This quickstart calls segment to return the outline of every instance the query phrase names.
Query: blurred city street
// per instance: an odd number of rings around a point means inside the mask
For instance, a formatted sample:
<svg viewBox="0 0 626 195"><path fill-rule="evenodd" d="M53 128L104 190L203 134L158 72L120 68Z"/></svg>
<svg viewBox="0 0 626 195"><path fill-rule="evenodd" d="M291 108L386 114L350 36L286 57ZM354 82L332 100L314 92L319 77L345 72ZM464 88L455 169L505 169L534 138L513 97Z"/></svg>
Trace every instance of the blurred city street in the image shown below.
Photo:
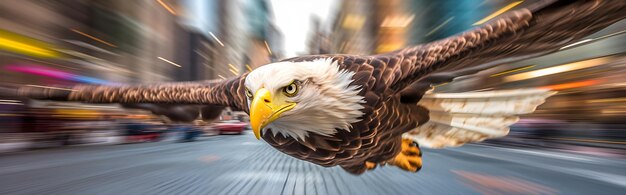
<svg viewBox="0 0 626 195"><path fill-rule="evenodd" d="M581 10L578 2L563 1L537 11L536 3L550 3L542 0L114 0L5 0L0 2L0 194L343 194L626 194L626 15L618 21L607 22L611 14L601 6ZM291 152L319 162L331 159L364 171L361 161L391 162L413 142L403 142L401 147L395 139L412 130L420 135L413 138L423 151L423 168L416 174L389 165L355 176L339 167L327 168L288 156L290 149L310 149L318 154ZM430 93L474 94L474 98L452 100L456 112L440 107L407 113L415 104L424 105ZM439 47L443 39L481 28L502 17L527 18L515 10L538 14L527 20L491 26L472 38L450 39L454 46ZM270 98L261 100L254 86L270 89L281 104L260 117L250 117L253 102L269 103ZM299 145L281 141L286 150L278 151L267 143L279 143L267 137L255 138L251 128L292 136L304 136ZM517 96L479 96L477 92L530 90L552 95L529 101L514 101ZM272 120L301 108L303 114L294 115L284 129L272 127ZM548 15L553 11L589 19L584 22ZM436 142L455 144L473 143L454 148L429 149ZM626 13L626 6L609 0L612 13ZM311 63L310 71L302 71L294 57ZM455 75L444 82L426 82L443 75ZM543 22L547 27L535 27L547 18L558 22ZM290 81L284 85L262 79ZM274 64L291 65L287 68L271 68ZM312 95L298 100L298 92ZM504 112L506 107L515 107L516 112ZM459 73L477 67L479 72ZM603 19L585 16L586 11ZM543 36L516 40L527 35ZM380 152L396 155L382 158ZM416 112L416 119L404 120ZM282 70L290 70L297 74L285 74ZM324 141L329 137L338 136L336 140ZM394 125L399 121L410 125ZM417 151L412 157L419 160Z"/></svg>
<svg viewBox="0 0 626 195"><path fill-rule="evenodd" d="M0 156L0 194L452 194L460 192L464 194L620 194L626 190L626 162L622 159L518 148L513 149L479 145L468 145L460 148L424 151L424 168L418 173L405 172L395 167L380 167L361 176L353 176L337 167L326 168L292 158L275 150L262 141L257 141L249 131L242 135L204 137L195 142L179 143L172 141L149 143L101 146L84 146L37 150Z"/></svg>

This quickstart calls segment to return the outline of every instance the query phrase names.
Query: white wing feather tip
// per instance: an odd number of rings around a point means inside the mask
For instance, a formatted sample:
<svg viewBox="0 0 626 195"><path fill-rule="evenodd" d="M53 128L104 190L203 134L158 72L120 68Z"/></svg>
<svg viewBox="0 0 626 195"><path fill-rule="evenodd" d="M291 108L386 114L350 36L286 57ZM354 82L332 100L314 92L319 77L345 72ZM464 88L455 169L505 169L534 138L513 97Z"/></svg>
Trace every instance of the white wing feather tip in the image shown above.
<svg viewBox="0 0 626 195"><path fill-rule="evenodd" d="M434 148L451 147L460 146L466 143L473 142L479 142L489 138L501 137L507 135L509 131L509 126L517 122L519 119L518 115L532 113L540 105L544 103L546 98L555 94L557 92L541 89L519 89L517 90L509 90L461 93L434 93L426 94L418 104L427 108L430 112L430 121L407 133L402 136L415 140L422 146Z"/></svg>

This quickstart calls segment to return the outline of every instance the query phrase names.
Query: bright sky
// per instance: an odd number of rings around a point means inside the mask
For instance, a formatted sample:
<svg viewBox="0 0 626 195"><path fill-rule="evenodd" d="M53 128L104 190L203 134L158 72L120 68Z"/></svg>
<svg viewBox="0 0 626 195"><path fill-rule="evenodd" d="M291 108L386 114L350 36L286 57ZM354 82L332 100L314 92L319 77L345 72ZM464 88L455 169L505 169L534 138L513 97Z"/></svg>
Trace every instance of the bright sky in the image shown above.
<svg viewBox="0 0 626 195"><path fill-rule="evenodd" d="M310 32L311 16L314 15L320 18L323 25L328 25L330 19L338 4L339 0L270 0L274 16L275 23L284 36L285 57L292 57L297 56L298 53L306 52L306 42Z"/></svg>

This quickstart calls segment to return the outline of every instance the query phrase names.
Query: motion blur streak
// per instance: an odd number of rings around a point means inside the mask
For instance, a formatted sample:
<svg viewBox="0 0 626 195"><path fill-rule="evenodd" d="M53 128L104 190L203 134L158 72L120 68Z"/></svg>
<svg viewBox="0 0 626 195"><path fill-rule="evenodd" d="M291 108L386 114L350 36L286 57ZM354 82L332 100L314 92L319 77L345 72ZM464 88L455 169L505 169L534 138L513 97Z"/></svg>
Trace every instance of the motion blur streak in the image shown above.
<svg viewBox="0 0 626 195"><path fill-rule="evenodd" d="M621 31L605 35L602 36L597 38L585 39L569 45L563 46L565 47L560 48L560 50L564 50L573 47L588 43L595 41L596 41L617 36L624 34L626 34L626 30L623 30Z"/></svg>
<svg viewBox="0 0 626 195"><path fill-rule="evenodd" d="M611 60L611 57L603 57L599 58L570 63L558 66L537 70L527 72L509 76L505 77L504 80L510 82L524 80L543 76L582 69L593 67L605 64Z"/></svg>
<svg viewBox="0 0 626 195"><path fill-rule="evenodd" d="M239 72L239 69L237 68L233 65L229 63L228 65L233 71L238 72Z"/></svg>
<svg viewBox="0 0 626 195"><path fill-rule="evenodd" d="M605 99L589 100L586 102L590 103L599 103L616 102L621 102L626 101L626 98L607 98L609 99Z"/></svg>
<svg viewBox="0 0 626 195"><path fill-rule="evenodd" d="M452 20L454 19L454 17L450 17L452 18L449 18L442 23L438 26L432 29L432 30L425 34L425 36L428 36L434 33L444 26Z"/></svg>
<svg viewBox="0 0 626 195"><path fill-rule="evenodd" d="M524 1L517 1L512 3L511 3L497 11L482 19L473 24L474 25L479 25L484 23L509 10L522 3Z"/></svg>
<svg viewBox="0 0 626 195"><path fill-rule="evenodd" d="M162 6L168 11L172 14L175 15L176 15L176 12L168 5L164 2L162 1L164 0L157 0L158 3Z"/></svg>
<svg viewBox="0 0 626 195"><path fill-rule="evenodd" d="M462 77L434 86L433 92L459 92L532 88L558 90L557 94L549 98L532 114L525 115L511 128L508 136L481 143L440 150L423 149L424 168L418 173L405 172L390 166L379 167L360 176L350 175L338 167L328 168L292 158L257 140L249 129L248 115L225 107L215 121L197 121L184 125L153 113L185 112L197 105L96 104L44 101L3 96L4 92L22 86L63 90L73 90L64 86L99 84L109 85L210 80L228 80L270 63L301 55L349 54L370 55L439 40L462 32L519 8L523 8L539 0L249 0L56 0L6 0L0 2L0 151L0 194L347 194L624 194L626 188L626 21L621 21L548 55L510 61L468 77ZM209 105L197 115L205 117L205 111L215 109Z"/></svg>
<svg viewBox="0 0 626 195"><path fill-rule="evenodd" d="M16 100L0 100L0 102L9 102L16 103L17 102L18 103L22 101Z"/></svg>
<svg viewBox="0 0 626 195"><path fill-rule="evenodd" d="M223 48L224 44L211 32L209 32L209 33L214 40L217 41Z"/></svg>
<svg viewBox="0 0 626 195"><path fill-rule="evenodd" d="M266 48L267 49L269 54L271 55L272 53L271 49L268 44L267 41L264 41Z"/></svg>
<svg viewBox="0 0 626 195"><path fill-rule="evenodd" d="M49 86L33 85L25 85L27 86L41 88L53 89L60 90L70 91L74 91L74 90L66 88L56 87Z"/></svg>
<svg viewBox="0 0 626 195"><path fill-rule="evenodd" d="M77 75L62 71L50 68L37 66L21 65L9 65L4 68L11 71L27 73L37 75L60 79L78 82L82 83L97 84L112 84L110 82L92 77Z"/></svg>
<svg viewBox="0 0 626 195"><path fill-rule="evenodd" d="M182 66L166 59L161 57L159 57L157 58L168 63L174 66L178 67L182 67Z"/></svg>
<svg viewBox="0 0 626 195"><path fill-rule="evenodd" d="M584 81L574 82L569 83L559 84L546 86L538 87L542 89L553 90L561 90L573 88L585 87L594 85L599 83L602 81L596 80L588 80Z"/></svg>
<svg viewBox="0 0 626 195"><path fill-rule="evenodd" d="M626 142L614 141L595 140L587 139L583 139L565 138L548 138L551 139L561 140L574 141L587 142L600 143L617 144L619 144L626 145Z"/></svg>
<svg viewBox="0 0 626 195"><path fill-rule="evenodd" d="M21 101L11 100L0 100L0 104L11 105L23 105L23 103L19 102Z"/></svg>
<svg viewBox="0 0 626 195"><path fill-rule="evenodd" d="M523 70L528 69L535 67L535 65L528 65L530 66L526 66L522 67L509 70L494 74L490 75L490 77L494 77L503 75L511 73L516 72Z"/></svg>
<svg viewBox="0 0 626 195"><path fill-rule="evenodd" d="M7 31L0 29L0 48L5 50L34 56L38 57L49 58L53 58L58 57L58 54L52 50L47 48L46 44L36 40L32 39Z"/></svg>
<svg viewBox="0 0 626 195"><path fill-rule="evenodd" d="M117 46L113 44L100 39L85 33L81 31L75 29L71 29L72 31L89 38L97 41L112 47L117 47Z"/></svg>

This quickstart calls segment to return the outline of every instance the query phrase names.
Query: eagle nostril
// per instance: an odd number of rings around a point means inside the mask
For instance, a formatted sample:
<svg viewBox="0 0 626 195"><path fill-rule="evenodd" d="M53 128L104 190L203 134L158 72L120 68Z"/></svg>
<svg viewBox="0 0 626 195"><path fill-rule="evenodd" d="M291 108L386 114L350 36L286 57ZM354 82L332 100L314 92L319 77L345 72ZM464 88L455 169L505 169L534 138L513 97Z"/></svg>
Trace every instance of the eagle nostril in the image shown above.
<svg viewBox="0 0 626 195"><path fill-rule="evenodd" d="M268 99L264 99L264 102L269 103L270 103L270 100Z"/></svg>

